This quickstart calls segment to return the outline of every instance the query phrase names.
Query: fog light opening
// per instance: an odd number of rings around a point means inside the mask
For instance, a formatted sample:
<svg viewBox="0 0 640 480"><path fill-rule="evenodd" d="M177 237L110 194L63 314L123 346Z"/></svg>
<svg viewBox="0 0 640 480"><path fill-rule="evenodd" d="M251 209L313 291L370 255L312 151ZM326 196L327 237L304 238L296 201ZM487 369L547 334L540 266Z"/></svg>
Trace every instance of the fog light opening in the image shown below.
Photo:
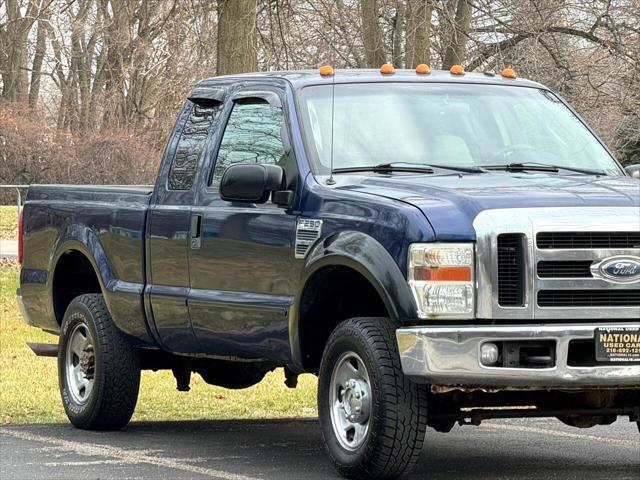
<svg viewBox="0 0 640 480"><path fill-rule="evenodd" d="M480 359L482 365L487 366L494 366L498 362L499 356L499 350L497 345L493 343L486 343L481 346Z"/></svg>

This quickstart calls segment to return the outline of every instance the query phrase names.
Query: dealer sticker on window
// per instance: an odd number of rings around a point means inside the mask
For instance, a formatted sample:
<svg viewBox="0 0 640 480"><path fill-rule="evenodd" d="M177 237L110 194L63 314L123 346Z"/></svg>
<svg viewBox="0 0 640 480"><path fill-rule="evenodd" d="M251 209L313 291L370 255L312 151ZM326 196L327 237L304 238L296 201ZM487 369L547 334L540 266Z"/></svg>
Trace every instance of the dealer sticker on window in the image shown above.
<svg viewBox="0 0 640 480"><path fill-rule="evenodd" d="M640 328L636 327L613 327L611 328L597 328L595 341L596 349L596 360L600 362L640 362Z"/></svg>

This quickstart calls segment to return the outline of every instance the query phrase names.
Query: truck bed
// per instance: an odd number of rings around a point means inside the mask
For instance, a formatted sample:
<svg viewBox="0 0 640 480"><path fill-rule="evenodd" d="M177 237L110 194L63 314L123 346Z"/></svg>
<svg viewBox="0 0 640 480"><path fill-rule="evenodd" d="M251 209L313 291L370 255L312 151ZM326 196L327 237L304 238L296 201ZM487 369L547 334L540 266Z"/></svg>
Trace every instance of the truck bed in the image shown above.
<svg viewBox="0 0 640 480"><path fill-rule="evenodd" d="M23 240L25 261L21 276L21 292L29 319L33 325L55 333L59 328L66 305L51 303L54 288L73 288L74 282L82 281L83 272L64 271L65 262L57 262L63 255L76 255L80 252L86 253L86 260L91 263L105 294L105 299L116 322L121 329L134 336L148 339L142 299L145 283L145 225L147 211L153 190L153 186L33 185L29 189L23 215L24 235ZM72 249L76 253L68 254Z"/></svg>

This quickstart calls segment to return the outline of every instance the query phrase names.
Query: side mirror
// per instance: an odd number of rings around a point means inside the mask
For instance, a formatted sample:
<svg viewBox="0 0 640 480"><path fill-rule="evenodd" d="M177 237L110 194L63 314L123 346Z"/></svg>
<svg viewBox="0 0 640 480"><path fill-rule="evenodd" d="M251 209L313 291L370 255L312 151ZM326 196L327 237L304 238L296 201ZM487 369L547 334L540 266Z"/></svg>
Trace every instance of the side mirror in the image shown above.
<svg viewBox="0 0 640 480"><path fill-rule="evenodd" d="M640 164L636 164L634 165L630 165L625 167L625 171L627 172L629 176L636 179L640 179Z"/></svg>
<svg viewBox="0 0 640 480"><path fill-rule="evenodd" d="M251 164L235 164L230 166L224 171L220 185L220 195L223 200L232 202L253 203L257 203L261 204L266 202L272 192L284 189L285 174L281 166L273 165Z"/></svg>

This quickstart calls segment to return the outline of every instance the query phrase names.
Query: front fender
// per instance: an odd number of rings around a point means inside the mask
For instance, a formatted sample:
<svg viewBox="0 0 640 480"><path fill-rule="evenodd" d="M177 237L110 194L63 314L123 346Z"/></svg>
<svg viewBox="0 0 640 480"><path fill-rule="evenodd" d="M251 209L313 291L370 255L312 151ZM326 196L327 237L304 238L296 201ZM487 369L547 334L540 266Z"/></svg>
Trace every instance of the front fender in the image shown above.
<svg viewBox="0 0 640 480"><path fill-rule="evenodd" d="M416 319L417 307L406 280L395 260L379 242L370 236L358 231L344 231L335 234L316 244L308 254L290 320L289 328L293 359L297 366L302 365L298 328L299 324L300 301L306 284L315 272L324 267L331 266L343 266L351 268L365 277L375 289L384 303L391 319L400 324L404 324Z"/></svg>

